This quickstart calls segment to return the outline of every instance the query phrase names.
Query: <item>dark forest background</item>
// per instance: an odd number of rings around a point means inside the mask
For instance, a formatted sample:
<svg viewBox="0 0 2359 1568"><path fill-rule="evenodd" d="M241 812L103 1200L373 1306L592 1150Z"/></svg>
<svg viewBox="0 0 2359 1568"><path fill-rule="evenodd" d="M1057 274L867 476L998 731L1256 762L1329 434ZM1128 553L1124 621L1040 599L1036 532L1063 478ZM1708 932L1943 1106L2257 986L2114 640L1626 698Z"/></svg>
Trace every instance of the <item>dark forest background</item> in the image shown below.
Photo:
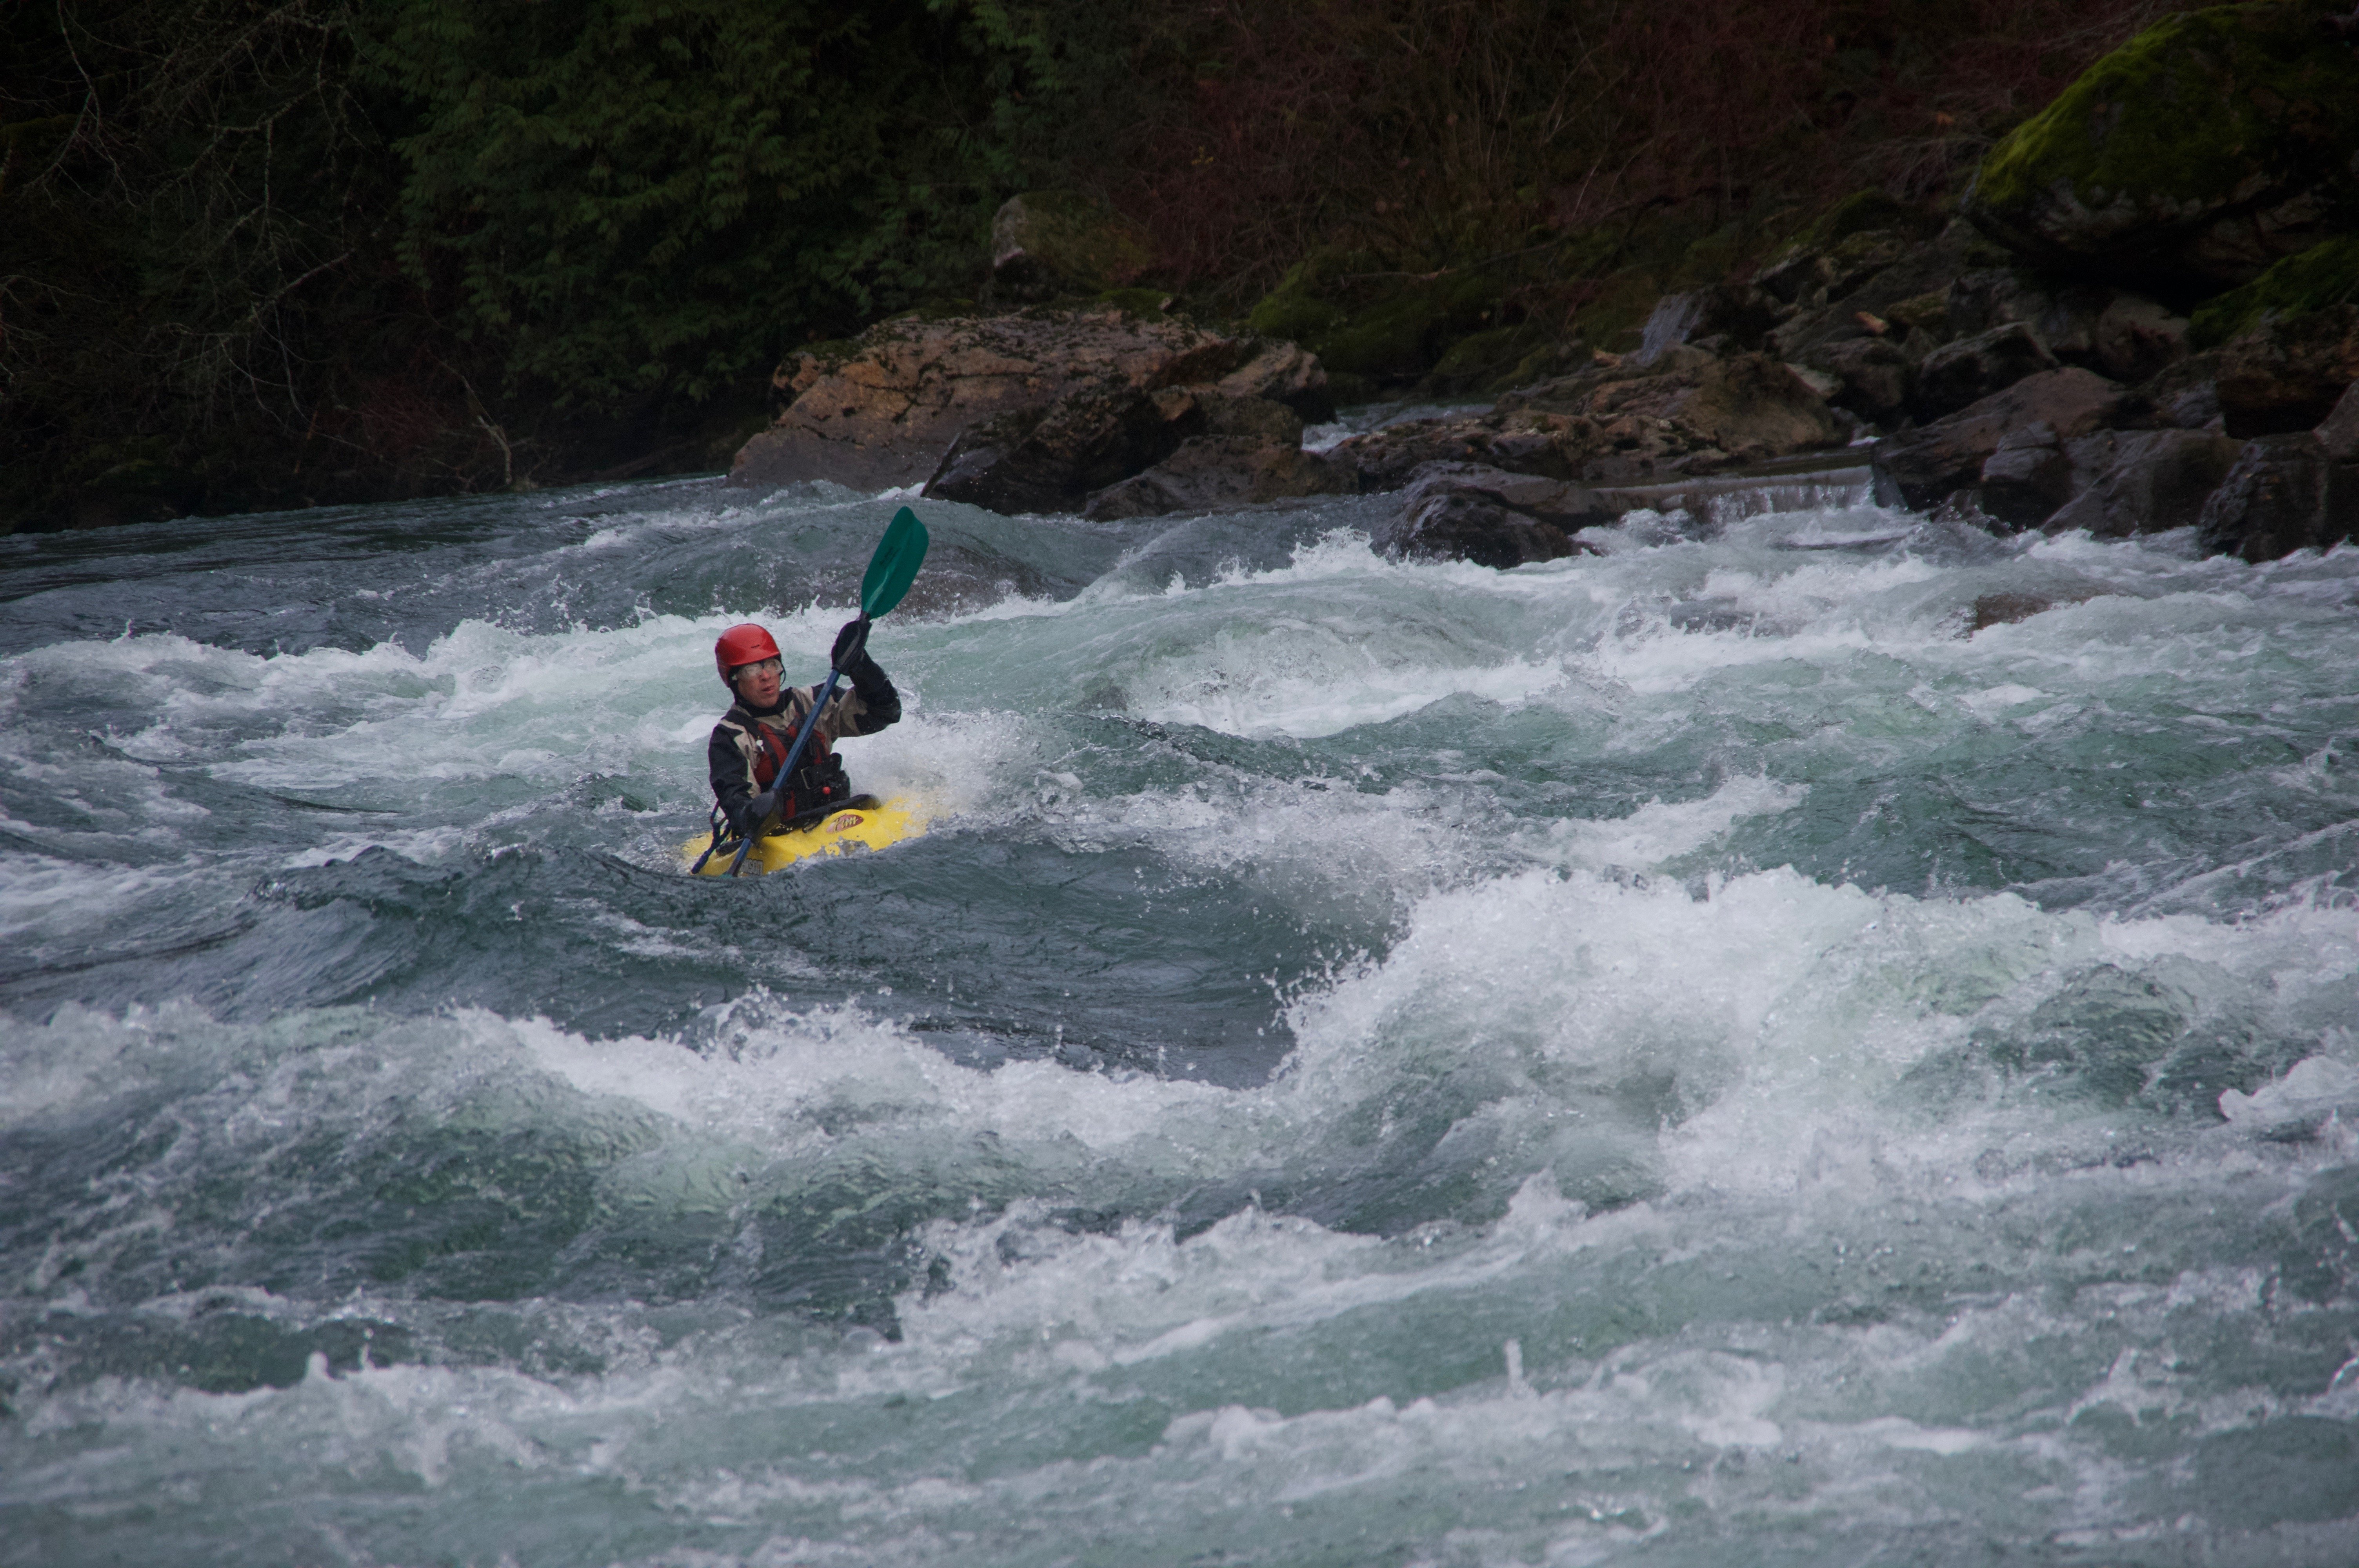
<svg viewBox="0 0 2359 1568"><path fill-rule="evenodd" d="M1733 267L1839 196L1869 185L1929 207L1945 199L1998 135L2173 3L2162 0L1169 0L1115 7L1101 1L808 0L19 0L0 23L0 531L716 468L768 412L768 373L791 348L926 302L972 299L985 274L991 213L1018 190L1078 188L1145 224L1160 249L1163 283L1200 313L1238 316L1304 255L1342 246L1413 272L1514 259L1530 309L1572 308L1652 226L1724 234Z"/></svg>

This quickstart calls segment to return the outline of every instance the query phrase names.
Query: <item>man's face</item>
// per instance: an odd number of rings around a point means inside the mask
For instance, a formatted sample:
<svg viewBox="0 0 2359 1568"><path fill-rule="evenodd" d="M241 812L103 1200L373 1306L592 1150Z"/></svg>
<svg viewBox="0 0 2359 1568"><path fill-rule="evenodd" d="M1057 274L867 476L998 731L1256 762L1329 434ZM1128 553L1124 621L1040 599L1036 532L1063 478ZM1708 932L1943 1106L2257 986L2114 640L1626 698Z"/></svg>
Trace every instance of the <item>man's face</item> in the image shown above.
<svg viewBox="0 0 2359 1568"><path fill-rule="evenodd" d="M737 666L732 671L732 682L740 697L755 708L765 708L776 705L781 689L782 669L781 660L774 658L759 663Z"/></svg>

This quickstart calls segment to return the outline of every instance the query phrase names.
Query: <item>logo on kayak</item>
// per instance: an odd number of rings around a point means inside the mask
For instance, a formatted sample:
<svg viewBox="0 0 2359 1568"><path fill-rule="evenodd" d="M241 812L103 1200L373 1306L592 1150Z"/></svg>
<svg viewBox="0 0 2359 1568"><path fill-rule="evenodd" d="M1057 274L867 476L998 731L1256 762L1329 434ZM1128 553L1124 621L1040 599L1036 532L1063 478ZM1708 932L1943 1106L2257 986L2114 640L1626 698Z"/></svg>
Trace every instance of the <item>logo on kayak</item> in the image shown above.
<svg viewBox="0 0 2359 1568"><path fill-rule="evenodd" d="M864 818L859 814L846 811L829 819L824 826L826 832L840 834L863 825Z"/></svg>

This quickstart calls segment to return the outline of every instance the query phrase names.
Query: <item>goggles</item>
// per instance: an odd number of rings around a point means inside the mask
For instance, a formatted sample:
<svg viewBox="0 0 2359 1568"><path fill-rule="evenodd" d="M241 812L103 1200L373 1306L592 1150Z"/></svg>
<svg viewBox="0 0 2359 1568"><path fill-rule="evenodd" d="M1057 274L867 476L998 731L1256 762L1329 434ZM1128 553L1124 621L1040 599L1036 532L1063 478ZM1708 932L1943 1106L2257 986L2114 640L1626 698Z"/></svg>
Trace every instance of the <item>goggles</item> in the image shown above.
<svg viewBox="0 0 2359 1568"><path fill-rule="evenodd" d="M734 681L743 677L766 674L777 675L782 672L782 659L774 657L764 661L735 666L730 671L730 678Z"/></svg>

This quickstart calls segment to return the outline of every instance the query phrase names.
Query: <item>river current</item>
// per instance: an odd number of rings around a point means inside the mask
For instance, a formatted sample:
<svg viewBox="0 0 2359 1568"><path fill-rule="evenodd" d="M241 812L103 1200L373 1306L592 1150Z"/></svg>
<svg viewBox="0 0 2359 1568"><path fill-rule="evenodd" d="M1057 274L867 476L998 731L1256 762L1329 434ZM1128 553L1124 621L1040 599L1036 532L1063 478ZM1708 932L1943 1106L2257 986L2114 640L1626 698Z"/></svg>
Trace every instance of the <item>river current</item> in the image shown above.
<svg viewBox="0 0 2359 1568"><path fill-rule="evenodd" d="M1999 540L1829 489L1594 532L1603 553L1506 572L1373 555L1384 496L1111 525L916 503L935 540L924 575L871 642L908 717L842 749L857 784L932 814L920 839L736 882L686 878L675 852L703 823L716 633L757 617L812 680L897 498L813 487L758 498L701 480L0 539L0 1563L11 1564L2350 1564L2359 1552L2359 550L2249 568L2176 536Z"/></svg>

